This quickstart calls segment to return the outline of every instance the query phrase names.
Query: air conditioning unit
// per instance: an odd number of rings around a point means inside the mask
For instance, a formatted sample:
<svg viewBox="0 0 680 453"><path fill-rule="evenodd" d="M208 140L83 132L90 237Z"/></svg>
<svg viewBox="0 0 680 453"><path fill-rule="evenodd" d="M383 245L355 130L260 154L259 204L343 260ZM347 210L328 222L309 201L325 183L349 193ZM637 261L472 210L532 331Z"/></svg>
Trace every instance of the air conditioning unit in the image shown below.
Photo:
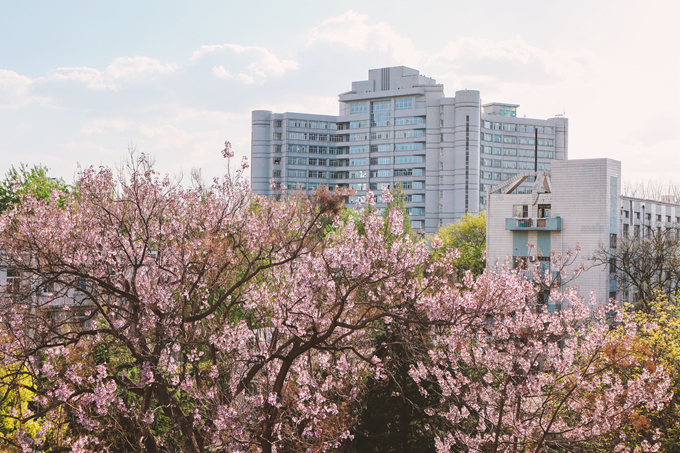
<svg viewBox="0 0 680 453"><path fill-rule="evenodd" d="M529 261L534 262L532 261L536 261L536 257L535 255L531 255L527 258L529 258Z"/></svg>

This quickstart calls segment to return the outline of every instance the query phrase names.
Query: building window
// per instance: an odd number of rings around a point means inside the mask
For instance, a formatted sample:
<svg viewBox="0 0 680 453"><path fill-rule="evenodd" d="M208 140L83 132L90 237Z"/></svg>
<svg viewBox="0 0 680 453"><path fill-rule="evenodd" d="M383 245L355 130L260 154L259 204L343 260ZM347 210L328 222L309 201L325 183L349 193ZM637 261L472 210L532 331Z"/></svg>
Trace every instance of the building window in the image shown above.
<svg viewBox="0 0 680 453"><path fill-rule="evenodd" d="M549 204L539 204L538 207L538 217L541 218L549 218L551 215L551 205Z"/></svg>
<svg viewBox="0 0 680 453"><path fill-rule="evenodd" d="M288 157L287 161L288 165L306 165L307 163L307 159L303 157Z"/></svg>
<svg viewBox="0 0 680 453"><path fill-rule="evenodd" d="M403 125L420 124L424 124L424 118L422 117L401 117L399 118L395 118L394 123L396 125Z"/></svg>
<svg viewBox="0 0 680 453"><path fill-rule="evenodd" d="M349 147L349 153L352 154L360 153L364 153L368 152L368 146L353 146Z"/></svg>
<svg viewBox="0 0 680 453"><path fill-rule="evenodd" d="M513 208L513 213L514 217L519 218L527 218L528 216L528 205L514 205Z"/></svg>
<svg viewBox="0 0 680 453"><path fill-rule="evenodd" d="M502 106L500 106L500 114L507 117L516 117L516 107Z"/></svg>
<svg viewBox="0 0 680 453"><path fill-rule="evenodd" d="M282 138L282 134L279 132L275 132L273 135L273 139L276 140L281 140Z"/></svg>
<svg viewBox="0 0 680 453"><path fill-rule="evenodd" d="M275 120L274 123L275 127L280 128L282 127L282 120Z"/></svg>
<svg viewBox="0 0 680 453"><path fill-rule="evenodd" d="M291 140L308 140L308 134L303 132L288 132L288 139Z"/></svg>
<svg viewBox="0 0 680 453"><path fill-rule="evenodd" d="M443 205L441 204L439 204L439 213L443 213Z"/></svg>
<svg viewBox="0 0 680 453"><path fill-rule="evenodd" d="M298 170L288 169L287 172L287 177L292 178L306 178L307 176L307 171L303 170Z"/></svg>
<svg viewBox="0 0 680 453"><path fill-rule="evenodd" d="M387 100L385 101L376 101L371 103L371 126L389 126L391 123L391 100Z"/></svg>
<svg viewBox="0 0 680 453"><path fill-rule="evenodd" d="M425 161L424 156L420 155L417 155L413 156L397 156L393 159L395 164L411 163L421 163Z"/></svg>
<svg viewBox="0 0 680 453"><path fill-rule="evenodd" d="M419 142L415 142L417 143L405 143L395 144L395 148L394 146L395 151L412 150L422 150L423 148L423 143Z"/></svg>
<svg viewBox="0 0 680 453"><path fill-rule="evenodd" d="M273 170L273 177L278 178L282 177L281 176L281 170Z"/></svg>
<svg viewBox="0 0 680 453"><path fill-rule="evenodd" d="M371 134L371 138L372 140L385 139L391 139L392 137L392 132L390 131L384 131L380 132L372 132ZM402 132L406 132L406 131L402 131ZM412 132L410 131L408 131L408 132Z"/></svg>
<svg viewBox="0 0 680 453"><path fill-rule="evenodd" d="M512 132L516 131L516 125L514 124L503 123L503 130Z"/></svg>
<svg viewBox="0 0 680 453"><path fill-rule="evenodd" d="M399 110L412 109L413 107L413 98L411 97L407 97L405 98L399 98L395 99L395 110Z"/></svg>
<svg viewBox="0 0 680 453"><path fill-rule="evenodd" d="M21 276L20 272L16 269L12 268L8 268L6 271L6 287L8 292L15 293L20 291Z"/></svg>
<svg viewBox="0 0 680 453"><path fill-rule="evenodd" d="M280 165L281 163L281 157L277 157L273 159L273 164L276 165Z"/></svg>
<svg viewBox="0 0 680 453"><path fill-rule="evenodd" d="M365 101L361 102L354 102L350 103L350 114L354 114L365 113L368 111L368 103Z"/></svg>
<svg viewBox="0 0 680 453"><path fill-rule="evenodd" d="M379 145L371 145L370 150L372 153L375 152L388 152L392 150L392 145L390 144L381 144Z"/></svg>
<svg viewBox="0 0 680 453"><path fill-rule="evenodd" d="M439 198L442 199L444 198L444 192L443 190L439 190Z"/></svg>
<svg viewBox="0 0 680 453"><path fill-rule="evenodd" d="M423 174L423 169L421 168L416 168L412 169L395 169L394 171L394 175L395 177L402 176L422 176Z"/></svg>
<svg viewBox="0 0 680 453"><path fill-rule="evenodd" d="M349 123L350 125L350 129L363 128L365 128L369 126L369 122L366 120L362 120L364 121L353 121Z"/></svg>
<svg viewBox="0 0 680 453"><path fill-rule="evenodd" d="M617 234L610 234L610 248L615 249L617 248Z"/></svg>
<svg viewBox="0 0 680 453"><path fill-rule="evenodd" d="M390 176L390 170L372 170L370 173L371 178L386 178Z"/></svg>
<svg viewBox="0 0 680 453"><path fill-rule="evenodd" d="M443 170L443 162L439 162L439 169L442 170Z"/></svg>
<svg viewBox="0 0 680 453"><path fill-rule="evenodd" d="M623 225L623 229L622 231L624 236L628 236L629 232L629 225L625 223Z"/></svg>

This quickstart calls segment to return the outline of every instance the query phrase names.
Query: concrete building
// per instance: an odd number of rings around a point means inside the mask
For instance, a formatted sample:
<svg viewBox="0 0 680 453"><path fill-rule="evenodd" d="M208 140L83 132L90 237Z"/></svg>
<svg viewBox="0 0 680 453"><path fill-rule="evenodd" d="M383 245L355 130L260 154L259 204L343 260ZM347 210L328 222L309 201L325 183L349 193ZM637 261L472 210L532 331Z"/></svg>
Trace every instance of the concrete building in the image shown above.
<svg viewBox="0 0 680 453"><path fill-rule="evenodd" d="M351 91L339 94L339 114L335 116L257 110L252 113L252 188L257 193L272 196L277 190L269 185L272 177L277 186L292 190L312 190L322 185L348 187L356 190L356 196L349 202L361 201L369 189L375 191L378 201L383 186L393 187L400 182L407 197L407 209L414 228L433 233L440 226L456 221L468 212L475 213L486 208L486 192L495 184L534 167L534 137L538 132L538 170L549 170L553 161L568 158L567 119L559 117L543 120L517 117L517 105L494 103L482 105L479 92L472 90L457 91L453 97L445 97L443 85L411 68L401 66L370 70L368 80L353 82ZM532 186L528 182L518 189L529 192Z"/></svg>
<svg viewBox="0 0 680 453"><path fill-rule="evenodd" d="M565 268L568 276L583 263L586 270L568 284L577 286L580 293L586 296L593 290L599 304L611 299L626 300L630 297L625 288L617 288L616 275L611 273L608 265L596 265L593 256L600 247L616 248L619 237L643 234L646 228L674 229L676 235L680 230L680 205L661 201L646 200L621 196L621 162L609 159L585 159L553 162L551 171L526 172L492 188L489 192L487 216L487 263L491 267L510 257L514 266L519 257L529 263L536 262L549 267L551 252L565 254L569 248L573 249L578 245L581 249L578 258ZM530 193L518 193L517 188L530 177L534 182Z"/></svg>

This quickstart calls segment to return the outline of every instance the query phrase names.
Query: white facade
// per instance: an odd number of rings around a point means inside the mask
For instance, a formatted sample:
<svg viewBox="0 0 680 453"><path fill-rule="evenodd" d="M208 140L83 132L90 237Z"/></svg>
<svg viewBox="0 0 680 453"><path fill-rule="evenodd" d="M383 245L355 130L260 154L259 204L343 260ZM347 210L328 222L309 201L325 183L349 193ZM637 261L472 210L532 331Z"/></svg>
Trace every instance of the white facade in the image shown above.
<svg viewBox="0 0 680 453"><path fill-rule="evenodd" d="M407 197L407 209L415 229L433 232L440 226L456 221L468 212L476 213L486 208L486 191L494 184L534 167L534 136L538 128L538 169L549 169L554 159L567 159L567 121L564 117L541 120L516 117L516 104L489 104L482 107L479 92L471 90L457 91L453 97L444 97L444 87L433 79L420 75L417 70L401 66L370 70L368 80L352 82L352 90L339 96L339 116L293 113L273 113L269 111L254 111L252 125L252 187L257 194L274 195L277 190L269 185L272 177L278 188L312 190L321 185L347 187L357 190L354 201L361 201L369 188L379 197L384 184L391 188L400 182ZM526 184L520 190L530 190Z"/></svg>
<svg viewBox="0 0 680 453"><path fill-rule="evenodd" d="M599 247L615 247L621 235L641 234L641 228L667 228L680 229L680 205L621 196L621 163L610 159L586 159L582 160L554 161L550 172L528 172L493 188L489 193L487 216L487 264L491 267L510 258L514 264L518 256L547 264L552 252L564 254L579 245L581 250L576 260L566 267L567 276L573 275L572 271L584 264L585 270L576 278L565 283L576 286L581 294L587 297L593 290L599 305L611 299L624 300L628 296L617 288L615 276L610 274L609 266L597 266L593 258ZM517 193L516 188L520 179L535 179L531 193Z"/></svg>

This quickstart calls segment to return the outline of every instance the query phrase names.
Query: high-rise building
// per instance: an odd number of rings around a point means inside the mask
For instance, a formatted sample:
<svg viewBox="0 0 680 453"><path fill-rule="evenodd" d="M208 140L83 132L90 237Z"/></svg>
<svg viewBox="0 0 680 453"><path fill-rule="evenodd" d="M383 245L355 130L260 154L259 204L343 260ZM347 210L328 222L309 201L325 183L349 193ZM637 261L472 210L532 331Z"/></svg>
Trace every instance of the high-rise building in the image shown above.
<svg viewBox="0 0 680 453"><path fill-rule="evenodd" d="M406 194L407 210L414 228L433 233L440 226L456 221L468 212L475 213L486 208L486 193L492 186L517 174L534 169L534 140L538 136L538 170L549 170L553 159L567 159L567 119L560 117L543 120L516 117L518 105L497 103L481 105L480 92L472 90L457 91L453 97L445 97L443 85L411 68L401 66L370 70L368 80L352 82L352 90L339 95L339 116L298 113L276 113L260 110L252 111L252 187L257 194L274 195L277 187L293 190L313 190L321 185L347 187L357 190L350 202L364 200L367 190L373 190L379 201L382 187L394 188L399 183ZM529 182L517 190L531 192Z"/></svg>

